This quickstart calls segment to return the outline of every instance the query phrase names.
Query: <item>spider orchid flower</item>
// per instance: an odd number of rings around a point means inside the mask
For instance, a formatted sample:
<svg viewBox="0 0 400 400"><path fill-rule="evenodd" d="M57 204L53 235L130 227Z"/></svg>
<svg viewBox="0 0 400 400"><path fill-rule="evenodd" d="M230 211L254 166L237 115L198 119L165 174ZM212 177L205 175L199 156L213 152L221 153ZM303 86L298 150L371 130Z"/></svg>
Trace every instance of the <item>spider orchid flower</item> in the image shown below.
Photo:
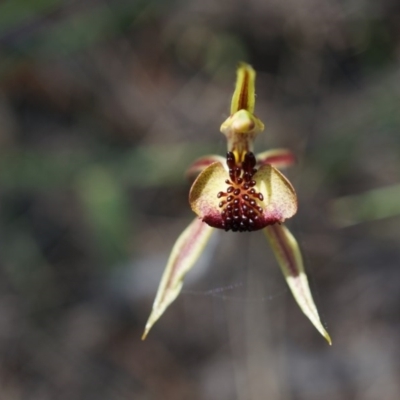
<svg viewBox="0 0 400 400"><path fill-rule="evenodd" d="M294 157L290 151L283 149L270 150L256 155L252 152L255 137L264 130L264 124L254 115L255 97L255 72L249 64L239 64L236 85L232 100L230 117L221 125L221 131L227 138L228 151L226 158L216 155L211 155L200 158L192 164L187 173L189 177L197 176L190 190L189 201L192 209L197 216L179 237L173 248L161 281L142 339L145 339L150 329L180 293L185 275L192 267L201 254L215 228L240 232L262 230L267 238L293 295L301 309L320 333L331 343L331 339L320 320L309 286L298 244L283 222L297 213L297 197L294 189L288 179L276 168L284 168L294 163Z"/></svg>

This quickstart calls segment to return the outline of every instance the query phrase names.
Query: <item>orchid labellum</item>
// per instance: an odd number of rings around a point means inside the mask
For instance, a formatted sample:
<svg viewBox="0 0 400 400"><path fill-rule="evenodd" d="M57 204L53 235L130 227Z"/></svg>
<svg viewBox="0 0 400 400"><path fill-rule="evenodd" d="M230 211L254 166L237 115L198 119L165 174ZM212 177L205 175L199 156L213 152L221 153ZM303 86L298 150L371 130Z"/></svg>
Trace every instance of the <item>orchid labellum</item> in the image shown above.
<svg viewBox="0 0 400 400"><path fill-rule="evenodd" d="M294 157L290 151L283 149L270 150L256 155L252 152L255 137L264 130L264 124L254 115L255 97L255 70L248 64L239 64L236 85L232 100L230 117L221 125L221 131L227 138L228 151L225 158L217 155L211 155L203 157L194 162L188 171L188 175L196 178L190 190L189 201L192 209L197 216L180 236L174 246L162 278L142 339L145 339L150 329L180 293L185 275L193 266L209 240L214 229L232 230L241 232L263 230L271 246L291 291L300 308L331 345L331 339L322 324L312 297L298 244L293 236L283 224L285 220L292 217L297 211L297 197L294 189L288 179L276 168L284 168L294 163Z"/></svg>

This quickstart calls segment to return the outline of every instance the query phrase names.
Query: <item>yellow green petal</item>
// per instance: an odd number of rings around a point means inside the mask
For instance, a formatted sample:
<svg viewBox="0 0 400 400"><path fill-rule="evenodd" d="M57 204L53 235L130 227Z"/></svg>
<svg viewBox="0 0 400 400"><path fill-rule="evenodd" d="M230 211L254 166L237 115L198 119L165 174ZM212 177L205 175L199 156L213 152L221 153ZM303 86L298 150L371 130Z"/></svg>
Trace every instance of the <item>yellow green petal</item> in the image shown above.
<svg viewBox="0 0 400 400"><path fill-rule="evenodd" d="M282 222L291 217L297 212L297 196L290 182L276 169L269 165L264 165L258 170L253 177L256 183L254 189L257 193L254 198L255 204L254 209L261 208L257 212L254 219L249 215L246 216L252 220L248 230L256 230L261 229L268 225L278 222ZM219 198L217 193L226 191L231 184L227 184L226 180L230 178L228 173L221 163L217 162L212 164L203 170L193 184L189 196L189 201L193 210L201 219L212 227L226 229L226 224L222 215L223 207L220 206L221 201L224 202L224 198ZM237 198L241 200L239 204L247 203L243 200L247 191L241 185L233 184L237 188L241 188ZM242 229L247 230L246 226Z"/></svg>
<svg viewBox="0 0 400 400"><path fill-rule="evenodd" d="M254 113L255 95L255 78L256 74L253 68L249 65L245 63L240 63L237 72L237 76L234 94L233 95L231 105L231 115L238 111L243 109L249 111L250 113Z"/></svg>
<svg viewBox="0 0 400 400"><path fill-rule="evenodd" d="M332 343L330 336L321 323L309 286L306 274L304 270L303 262L300 250L297 241L286 227L282 225L273 225L265 228L264 231L269 241L286 280L296 301L305 315L307 316L315 327L325 338L331 346Z"/></svg>
<svg viewBox="0 0 400 400"><path fill-rule="evenodd" d="M217 155L207 155L196 160L190 165L186 172L186 176L190 179L194 179L201 172L207 167L213 163L217 162L224 163L226 159L221 156Z"/></svg>
<svg viewBox="0 0 400 400"><path fill-rule="evenodd" d="M153 306L152 311L146 325L142 338L143 341L155 322L159 319L166 309L176 298L180 292L183 285L183 280L186 274L192 267L199 257L209 239L213 229L200 220L196 218L184 231L177 240L173 248L161 280Z"/></svg>
<svg viewBox="0 0 400 400"><path fill-rule="evenodd" d="M294 155L291 151L287 149L283 149L279 148L280 149L274 149L263 152L256 155L257 161L258 166L269 164L276 168L280 169L288 167L295 163L296 160Z"/></svg>
<svg viewBox="0 0 400 400"><path fill-rule="evenodd" d="M266 220L271 220L271 224L277 221L282 222L286 219L292 217L297 211L297 197L294 189L290 183L280 171L270 165L261 166L253 177L256 182L256 188L264 197L263 201L264 207L263 215Z"/></svg>

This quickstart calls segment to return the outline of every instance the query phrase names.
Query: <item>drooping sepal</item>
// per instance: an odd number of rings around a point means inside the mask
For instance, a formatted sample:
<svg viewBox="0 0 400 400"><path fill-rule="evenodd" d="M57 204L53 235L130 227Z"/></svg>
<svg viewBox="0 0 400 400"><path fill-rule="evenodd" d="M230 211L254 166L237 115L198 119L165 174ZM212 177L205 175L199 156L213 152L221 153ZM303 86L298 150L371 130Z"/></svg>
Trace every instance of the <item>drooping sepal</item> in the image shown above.
<svg viewBox="0 0 400 400"><path fill-rule="evenodd" d="M207 155L196 160L190 165L186 172L186 177L189 179L193 179L197 177L199 173L200 173L207 167L212 164L216 162L224 163L225 159L221 156L217 155Z"/></svg>
<svg viewBox="0 0 400 400"><path fill-rule="evenodd" d="M282 225L273 225L265 228L264 230L290 289L296 301L305 315L306 315L315 327L325 338L331 346L332 343L330 336L322 324L310 290L306 274L304 268L301 253L297 241L286 227Z"/></svg>
<svg viewBox="0 0 400 400"><path fill-rule="evenodd" d="M283 149L279 148L280 149L274 149L263 152L256 155L257 161L257 165L260 166L264 165L269 164L276 168L281 169L286 168L292 165L297 161L294 155L291 151L287 149Z"/></svg>
<svg viewBox="0 0 400 400"><path fill-rule="evenodd" d="M210 238L213 229L200 220L196 218L183 232L177 240L173 248L161 280L153 306L142 337L143 341L152 327L161 316L169 305L174 301L180 292L183 285L183 280L186 274L194 265Z"/></svg>

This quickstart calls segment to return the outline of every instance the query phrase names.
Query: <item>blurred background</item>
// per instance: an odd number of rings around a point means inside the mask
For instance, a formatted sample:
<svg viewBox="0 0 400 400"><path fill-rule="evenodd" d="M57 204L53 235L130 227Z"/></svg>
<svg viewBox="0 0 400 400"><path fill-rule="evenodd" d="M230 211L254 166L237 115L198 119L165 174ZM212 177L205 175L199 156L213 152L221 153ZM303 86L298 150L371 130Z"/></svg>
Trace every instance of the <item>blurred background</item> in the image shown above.
<svg viewBox="0 0 400 400"><path fill-rule="evenodd" d="M400 391L400 69L400 7L398 1L268 0L84 0L4 0L0 5L0 398L6 400L100 399L177 400L297 400L398 399ZM262 234L219 233L187 279L183 293L154 327L145 343L140 338L174 240L193 218L187 199L190 186L183 174L193 158L209 153L224 154L227 148L218 127L228 115L238 61L250 62L258 70L256 112L267 127L255 145L258 152L273 147L287 147L297 154L298 164L286 172L299 193L299 212L289 225L302 246L312 289L323 322L334 339L330 348L298 309Z"/></svg>

